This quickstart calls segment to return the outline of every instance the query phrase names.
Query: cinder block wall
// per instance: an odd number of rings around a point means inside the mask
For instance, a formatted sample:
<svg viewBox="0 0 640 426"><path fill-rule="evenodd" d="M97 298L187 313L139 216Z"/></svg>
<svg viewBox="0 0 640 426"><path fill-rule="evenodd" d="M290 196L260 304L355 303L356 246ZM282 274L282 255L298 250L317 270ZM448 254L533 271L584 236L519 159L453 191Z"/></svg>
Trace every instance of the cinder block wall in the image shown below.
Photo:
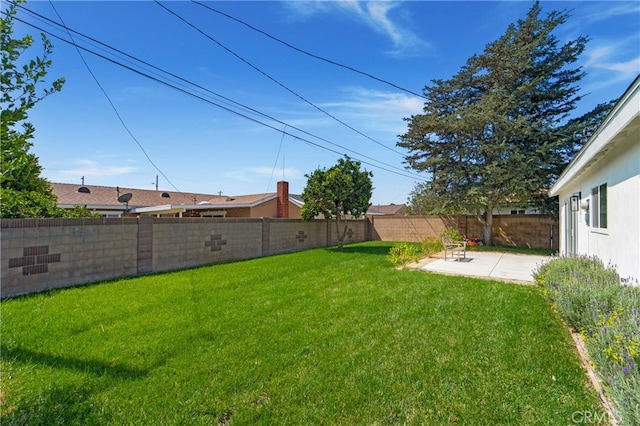
<svg viewBox="0 0 640 426"><path fill-rule="evenodd" d="M322 220L307 222L295 219L212 218L144 218L97 219L5 219L0 221L1 235L1 267L0 296L4 297L116 278L298 251L335 245L337 241L335 223ZM427 216L387 217L382 216L364 220L350 220L345 222L347 229L345 244L371 240L396 241L421 241L427 236L437 236L447 227L458 229L465 237L482 237L481 222L475 216ZM494 244L542 248L558 248L558 222L553 217L532 215L494 216Z"/></svg>
<svg viewBox="0 0 640 426"><path fill-rule="evenodd" d="M346 244L370 240L369 225L368 221L360 220L348 220L341 223L341 233L346 225L346 230L344 242ZM331 246L338 245L336 223L332 221L333 222L327 222L327 246Z"/></svg>
<svg viewBox="0 0 640 426"><path fill-rule="evenodd" d="M549 248L557 251L559 247L559 224L557 219L551 216L539 215L496 215L493 219L493 240L494 245L498 245L537 248ZM467 226L469 237L482 237L482 223L478 217L468 215Z"/></svg>
<svg viewBox="0 0 640 426"><path fill-rule="evenodd" d="M50 288L54 288L136 274L138 270L138 219L92 219L36 219L4 220L0 221L1 233L1 283L0 292L2 296L34 292Z"/></svg>
<svg viewBox="0 0 640 426"><path fill-rule="evenodd" d="M4 297L116 278L278 254L334 245L335 228L331 222L321 220L309 222L293 219L215 218L160 218L143 217L139 218L104 219L100 218L82 219L20 219L0 221L2 274L0 284L0 296ZM368 235L368 222L364 220L351 220L346 222L348 229L345 243L365 241Z"/></svg>
<svg viewBox="0 0 640 426"><path fill-rule="evenodd" d="M464 236L464 223L461 227L459 217L455 216L372 216L370 220L372 228L371 240L394 241L420 242L427 237L437 237L447 228L458 229Z"/></svg>
<svg viewBox="0 0 640 426"><path fill-rule="evenodd" d="M262 256L262 219L226 218L159 218L143 218L139 220L142 226L146 222L152 222L152 270L143 272L159 272L242 259L258 257Z"/></svg>
<svg viewBox="0 0 640 426"><path fill-rule="evenodd" d="M449 228L457 229L465 238L482 238L482 221L476 216L408 216L404 217L384 216L370 217L372 229L370 239L386 241L399 241L420 242L427 236L438 237L444 229ZM522 247L558 249L559 245L558 233L560 228L557 219L551 216L541 215L495 215L493 223L493 233L494 245L500 245Z"/></svg>
<svg viewBox="0 0 640 426"><path fill-rule="evenodd" d="M327 238L327 222L319 220L312 222L304 222L300 220L290 219L264 219L266 228L268 228L270 237L268 238L269 246L265 248L265 254L281 254L309 249L329 246Z"/></svg>

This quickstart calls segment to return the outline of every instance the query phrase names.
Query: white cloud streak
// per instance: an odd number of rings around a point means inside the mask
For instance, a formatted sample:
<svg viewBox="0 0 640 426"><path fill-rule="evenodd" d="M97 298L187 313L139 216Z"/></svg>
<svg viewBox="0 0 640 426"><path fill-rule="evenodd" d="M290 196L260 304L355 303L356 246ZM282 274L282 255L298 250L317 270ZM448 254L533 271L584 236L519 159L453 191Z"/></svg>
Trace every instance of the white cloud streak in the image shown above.
<svg viewBox="0 0 640 426"><path fill-rule="evenodd" d="M410 31L406 25L402 25L394 20L390 15L393 10L401 3L388 1L380 1L362 2L354 0L340 0L336 1L296 1L287 3L288 9L293 12L297 19L307 20L316 15L336 12L340 12L367 26L376 32L389 38L395 47L388 54L399 57L408 56L423 56L432 48L431 44Z"/></svg>
<svg viewBox="0 0 640 426"><path fill-rule="evenodd" d="M355 122L354 126L365 133L369 130L390 132L395 135L406 130L406 124L402 119L422 112L423 100L419 98L396 92L385 92L356 87L346 89L346 94L341 101L324 104L327 108L338 111L338 115L345 118L346 122Z"/></svg>
<svg viewBox="0 0 640 426"><path fill-rule="evenodd" d="M279 179L284 174L285 179L289 180L301 178L304 174L300 170L293 168L285 168L284 170L280 167L257 166L259 167L253 167L223 172L223 177L247 183L266 182L264 177L272 177L275 179Z"/></svg>
<svg viewBox="0 0 640 426"><path fill-rule="evenodd" d="M137 171L137 167L127 166L118 166L104 165L100 164L95 161L86 159L75 160L76 166L68 169L57 170L58 174L66 180L75 177L108 177L125 175L134 173Z"/></svg>
<svg viewBox="0 0 640 426"><path fill-rule="evenodd" d="M620 61L616 59L619 55L619 52L625 48L618 43L613 44L599 46L587 51L584 66L589 74L597 72L606 72L612 74L608 79L612 81L616 81L632 80L640 71L640 54L636 54L636 57L628 60Z"/></svg>

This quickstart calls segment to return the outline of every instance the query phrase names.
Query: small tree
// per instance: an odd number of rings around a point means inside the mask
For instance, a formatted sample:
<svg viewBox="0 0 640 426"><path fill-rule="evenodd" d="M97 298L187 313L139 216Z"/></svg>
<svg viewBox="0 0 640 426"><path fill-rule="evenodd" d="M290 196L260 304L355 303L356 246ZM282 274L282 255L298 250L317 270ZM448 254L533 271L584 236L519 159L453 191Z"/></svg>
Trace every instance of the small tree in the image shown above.
<svg viewBox="0 0 640 426"><path fill-rule="evenodd" d="M57 217L66 215L65 211L57 207L57 199L48 181L40 176L41 170L37 156L29 152L35 128L26 121L28 110L45 97L60 90L64 82L63 78L54 81L51 87L38 92L37 87L43 82L51 62L48 58L52 51L52 46L49 40L42 34L43 55L30 60L21 60L21 55L33 45L33 37L29 35L19 39L12 38L14 18L20 1L12 1L4 11L1 19L0 38L2 63L1 86L1 110L0 125L1 161L0 180L1 216L13 218L24 217Z"/></svg>
<svg viewBox="0 0 640 426"><path fill-rule="evenodd" d="M302 194L304 204L301 211L302 220L309 221L322 214L326 220L335 220L338 247L342 250L347 230L347 225L342 223L348 214L356 218L365 214L369 207L373 189L371 178L373 174L365 170L360 170L361 163L346 157L339 160L336 165L328 169L317 169L310 175L305 175L308 179L307 184Z"/></svg>

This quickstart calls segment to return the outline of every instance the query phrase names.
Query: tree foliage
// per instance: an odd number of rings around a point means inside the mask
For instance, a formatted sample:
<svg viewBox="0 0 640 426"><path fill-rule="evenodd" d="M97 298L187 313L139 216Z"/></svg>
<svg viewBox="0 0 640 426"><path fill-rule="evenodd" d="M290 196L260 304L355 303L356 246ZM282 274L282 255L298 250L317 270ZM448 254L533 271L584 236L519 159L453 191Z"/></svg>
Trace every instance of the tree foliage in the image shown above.
<svg viewBox="0 0 640 426"><path fill-rule="evenodd" d="M581 98L576 85L584 75L581 67L570 67L583 51L588 39L582 36L561 45L553 34L554 29L567 21L568 13L555 11L542 18L540 3L531 6L525 19L509 25L503 36L486 46L482 54L472 56L456 75L447 80L435 80L423 90L426 98L422 114L407 118L408 131L400 137L398 145L411 151L405 160L412 169L429 172L429 180L415 188L411 200L413 210L435 213L475 212L483 218L483 240L489 246L492 242L491 228L493 209L504 205L543 207L547 190L558 173L560 151L567 152L567 140L559 136L559 129Z"/></svg>
<svg viewBox="0 0 640 426"><path fill-rule="evenodd" d="M559 176L562 172L573 159L577 153L583 146L586 141L595 131L600 125L616 104L617 98L605 103L599 104L592 110L580 117L570 120L558 130L557 134L560 138L558 141L558 148L555 166L556 170L555 176Z"/></svg>
<svg viewBox="0 0 640 426"><path fill-rule="evenodd" d="M308 179L307 184L303 191L302 196L304 203L301 212L302 220L309 221L320 215L326 219L335 221L338 246L342 250L347 229L347 225L343 223L347 215L357 218L365 214L369 207L373 188L371 179L373 174L365 170L360 170L361 163L346 157L339 160L336 165L328 169L318 169L309 175L305 175Z"/></svg>
<svg viewBox="0 0 640 426"><path fill-rule="evenodd" d="M52 53L53 46L43 33L41 36L42 54L32 59L24 59L22 55L31 48L34 42L33 36L28 35L20 39L13 38L13 24L20 1L11 1L2 13L0 33L0 46L2 61L1 88L1 104L2 108L0 120L1 163L0 180L1 216L7 218L36 217L52 217L90 215L87 210L77 209L69 214L57 207L57 199L48 181L40 176L42 170L36 155L30 152L35 129L28 121L28 111L44 98L61 90L65 78L56 79L50 87L39 90L40 85L44 84L48 69L52 63L48 56Z"/></svg>

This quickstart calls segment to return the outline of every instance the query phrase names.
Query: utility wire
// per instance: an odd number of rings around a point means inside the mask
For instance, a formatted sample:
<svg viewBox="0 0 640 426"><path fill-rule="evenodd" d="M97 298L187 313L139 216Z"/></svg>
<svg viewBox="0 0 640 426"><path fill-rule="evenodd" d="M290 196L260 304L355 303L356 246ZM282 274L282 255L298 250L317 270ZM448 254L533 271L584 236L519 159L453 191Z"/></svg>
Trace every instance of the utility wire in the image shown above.
<svg viewBox="0 0 640 426"><path fill-rule="evenodd" d="M274 121L285 126L291 127L297 131L355 154L380 163L386 166L394 168L393 166L358 152L334 143L328 140L315 135L297 127L290 125L280 120L252 108L246 105L237 102L218 93L212 91L191 81L169 72L153 65L140 59L99 41L84 34L63 26L59 23L30 10L22 6L19 6L28 12L43 20L79 35L93 42L112 50L133 60L141 63L145 65L202 90L225 100L234 105L238 106L243 109ZM52 36L68 43L68 41L48 32ZM96 55L108 59L103 56L87 49L83 48L85 50ZM114 61L111 61L128 69L129 67ZM420 175L415 175L415 178L422 180Z"/></svg>
<svg viewBox="0 0 640 426"><path fill-rule="evenodd" d="M284 132L278 128L213 101L202 96L179 87L173 84L131 67L87 48L79 45L72 41L67 40L36 25L16 17L16 20L34 28L68 44L92 54L107 61L154 81L212 105L255 123L287 135L302 142L329 152L344 156L344 152L337 151L286 131ZM403 170L396 167L367 156L345 147L297 128L279 120L262 113L258 113L279 123L337 147L343 150L351 152L384 165L399 170ZM413 176L383 167L355 157L353 158L364 164L404 177L424 181L424 177L414 174Z"/></svg>
<svg viewBox="0 0 640 426"><path fill-rule="evenodd" d="M181 192L158 166L154 163L140 142L131 131L125 122L109 96L85 60L71 33L67 31L67 33L76 49L77 53L93 79L107 100L125 130L136 143L149 162L167 181L176 191ZM64 21L51 0L48 0L51 6L65 28L67 27Z"/></svg>
<svg viewBox="0 0 640 426"><path fill-rule="evenodd" d="M45 21L56 26L60 27L68 32L69 31L81 37L126 57L169 76L196 88L213 95L223 100L228 103L257 114L267 118L274 119L259 111L237 102L231 99L213 91L205 87L165 70L116 48L100 41L87 35L62 25L61 24L31 10L21 5L19 7L25 11L33 15L40 21ZM67 41L48 32L47 33L64 41ZM160 76L156 72L150 71L154 74ZM99 49L107 52L106 49ZM126 61L132 64L134 62Z"/></svg>
<svg viewBox="0 0 640 426"><path fill-rule="evenodd" d="M269 182L266 189L265 194L269 189L271 184L275 173L280 155L280 153L282 149L285 136L286 125L283 129L282 136L280 140L278 151L276 157L272 171ZM284 179L284 164L283 166L283 181ZM283 154L283 162L284 160L284 152Z"/></svg>
<svg viewBox="0 0 640 426"><path fill-rule="evenodd" d="M404 154L389 147L365 134L331 114L299 94L259 68L205 32L174 11L168 8L158 1L155 0L155 3L174 16L210 40L229 53L255 70L287 91L327 116L353 131L360 135L384 148L401 156L404 156Z"/></svg>
<svg viewBox="0 0 640 426"><path fill-rule="evenodd" d="M270 34L226 13L216 9L208 5L195 0L190 1L211 11L226 17L243 25L267 37L292 49L308 56L351 71L360 74L377 81L388 85L415 96L425 99L428 99L423 95L419 94L408 89L402 87L391 82L377 77L371 74L326 58L312 53L292 45Z"/></svg>

